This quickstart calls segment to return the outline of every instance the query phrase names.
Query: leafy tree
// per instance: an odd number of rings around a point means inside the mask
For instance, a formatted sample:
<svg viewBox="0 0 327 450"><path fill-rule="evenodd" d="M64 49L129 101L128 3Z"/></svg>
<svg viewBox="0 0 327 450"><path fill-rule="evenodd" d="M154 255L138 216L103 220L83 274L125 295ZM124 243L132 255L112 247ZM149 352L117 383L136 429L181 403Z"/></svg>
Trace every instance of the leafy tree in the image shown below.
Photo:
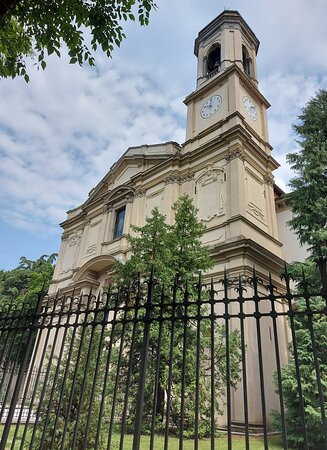
<svg viewBox="0 0 327 450"><path fill-rule="evenodd" d="M289 223L297 235L301 244L306 244L315 248L319 245L327 254L327 90L320 90L315 98L311 99L303 109L298 122L293 127L299 138L298 143L300 147L299 152L287 154L287 159L296 175L290 182L292 192L287 195L287 200L292 209L293 217Z"/></svg>
<svg viewBox="0 0 327 450"><path fill-rule="evenodd" d="M54 253L49 256L47 255L43 255L35 261L29 260L24 256L21 257L18 267L8 271L0 270L0 306L10 303L15 302L17 306L26 303L30 303L32 307L37 300L37 295L42 289L46 292L47 291L52 279L54 268L54 262L58 254Z"/></svg>
<svg viewBox="0 0 327 450"><path fill-rule="evenodd" d="M167 406L167 398L170 388L170 416L173 427L179 428L181 409L183 352L185 335L185 386L184 437L194 435L195 388L197 365L196 353L198 320L188 319L184 336L184 325L185 307L182 303L184 299L186 284L190 295L189 300L196 296L196 291L193 285L200 271L209 269L212 265L207 248L200 243L205 227L197 219L197 211L189 197L184 195L174 204L175 222L171 227L165 223L165 217L160 214L158 209L154 209L151 216L147 218L144 227L133 227L134 235L128 238L132 252L131 259L124 264L118 262L116 266L118 284L124 287L130 286L138 271L146 278L153 267L157 284L154 291L153 302L156 306L156 315L161 299L161 284L167 285L164 300L165 304L172 302L171 282L178 273L180 289L175 290L176 300L175 315L176 321L152 322L150 332L144 404L144 432L151 428L152 411L155 405L156 432L163 431L165 426L165 413ZM122 327L118 327L114 337L117 343L113 349L113 371L120 370L118 384L111 383L110 387L111 393L117 388L116 415L122 415L125 398L126 386L129 386L129 402L126 421L123 425L129 433L133 431L136 396L143 342L143 325L129 323L122 334ZM209 319L203 319L200 324L199 409L200 413L200 437L210 434L210 411L211 361L210 357L211 339L211 323ZM215 401L216 418L222 411L226 382L225 326L215 323L214 327ZM238 331L233 331L230 335L230 349L231 383L234 387L239 378L239 366L241 358L241 345ZM159 350L160 355L157 396L154 403L154 389ZM173 352L172 383L169 388L169 365L172 350ZM197 313L197 305L189 305L187 309L187 314L194 317ZM173 311L171 306L163 306L163 317L171 317ZM199 308L202 314L207 314L208 305L203 305ZM202 294L202 300L208 299L208 292ZM142 308L138 312L139 319L144 313ZM174 337L171 343L172 327L174 327ZM161 341L159 346L159 334ZM131 301L129 296L127 302Z"/></svg>
<svg viewBox="0 0 327 450"><path fill-rule="evenodd" d="M292 168L296 173L296 177L289 182L293 191L286 196L293 213L293 217L289 223L297 235L301 244L306 244L310 247L311 255L304 264L296 263L292 264L291 271L297 284L297 293L303 293L303 283L302 270L304 270L306 280L309 284L311 292L319 292L321 288L321 280L326 267L320 265L320 275L316 265L317 254L327 255L327 100L327 90L320 90L314 98L310 100L302 110L298 123L293 126L299 138L298 143L300 147L299 151L287 156ZM316 374L314 362L313 344L310 330L311 322L317 349L317 357L320 369L321 381L324 394L325 409L327 415L327 360L326 347L327 319L325 314L315 314L311 317L301 315L294 318L295 333L300 367L301 382L303 393L304 409L309 445L311 449L320 449L325 448ZM290 344L290 360L288 364L282 371L282 385L286 409L286 422L289 443L297 448L303 448L303 432L301 418L301 407L299 401L293 349ZM324 310L324 301L319 297L310 299L309 307L313 310ZM306 310L308 305L305 299L297 299L293 307L300 311ZM279 412L274 412L274 423L278 430L281 425Z"/></svg>
<svg viewBox="0 0 327 450"><path fill-rule="evenodd" d="M35 261L29 260L23 256L20 258L20 262L17 268L8 271L0 270L0 312L5 313L9 310L12 315L19 310L24 309L24 313L27 314L29 309L35 309L38 296L42 289L46 293L52 279L54 268L54 262L57 256L55 253L51 255L43 255ZM2 366L7 369L19 365L24 356L24 348L28 333L16 332L8 339L2 339L0 346L0 353L2 356Z"/></svg>
<svg viewBox="0 0 327 450"><path fill-rule="evenodd" d="M305 418L309 447L313 450L325 449L325 440L320 408L318 387L314 362L314 358L310 328L311 321L317 349L317 357L319 366L326 413L327 415L327 354L326 350L327 342L327 319L325 313L310 316L304 315L298 315L294 317L294 323L298 357L300 366L301 384L303 396ZM289 345L290 361L282 370L282 387L286 409L285 419L289 444L298 449L304 448L303 429L301 415L301 407L298 394L298 389L294 357L293 344ZM299 293L303 293L303 277L302 270L304 270L305 278L313 292L318 292L321 286L321 279L315 263L309 258L304 264L294 263L290 269L294 278L297 282L297 289ZM315 311L324 311L325 301L320 297L312 297L309 302L310 308ZM279 411L272 412L274 427L281 432L281 417ZM303 311L307 309L306 299L297 299L295 307L297 311ZM278 390L277 374L275 374L275 385Z"/></svg>
<svg viewBox="0 0 327 450"><path fill-rule="evenodd" d="M135 235L128 237L132 255L126 263L117 262L115 269L116 273L116 279L119 285L121 279L127 284L140 273L150 274L152 266L154 266L157 280L165 284L171 283L178 272L181 282L191 278L200 271L209 269L213 264L206 247L202 245L201 240L206 227L196 218L197 211L192 201L188 196L184 195L174 204L173 209L175 213L175 226L170 226L166 224L165 216L159 213L158 208L154 208L151 216L146 218L146 223L144 227L131 226Z"/></svg>
<svg viewBox="0 0 327 450"><path fill-rule="evenodd" d="M135 21L135 15L141 25L148 25L150 12L157 7L153 0L96 0L92 1L78 0L51 0L46 2L39 0L21 0L14 2L8 2L8 8L3 4L3 15L0 30L0 77L8 77L23 76L28 83L29 79L26 66L26 58L32 58L38 68L46 69L46 55L56 54L60 58L60 49L64 43L68 49L71 64L77 63L81 66L85 61L92 67L95 63L93 53L99 46L107 56L111 56L115 45L119 47L125 37L122 22ZM90 33L90 43L86 41Z"/></svg>

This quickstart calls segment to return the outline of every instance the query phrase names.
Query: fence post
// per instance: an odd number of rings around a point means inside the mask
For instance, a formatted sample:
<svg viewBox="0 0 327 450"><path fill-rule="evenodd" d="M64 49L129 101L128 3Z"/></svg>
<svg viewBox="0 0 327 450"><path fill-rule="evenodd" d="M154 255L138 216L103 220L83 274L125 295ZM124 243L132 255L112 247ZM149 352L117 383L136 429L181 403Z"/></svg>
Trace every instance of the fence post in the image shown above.
<svg viewBox="0 0 327 450"><path fill-rule="evenodd" d="M152 266L151 274L148 283L148 288L147 299L145 305L146 310L144 322L144 333L140 366L140 370L138 388L136 408L135 419L134 435L133 444L133 450L140 450L140 444L142 421L144 401L144 395L145 383L147 367L147 362L149 342L150 330L150 324L152 301L153 290L154 282L154 270Z"/></svg>
<svg viewBox="0 0 327 450"><path fill-rule="evenodd" d="M320 245L318 248L318 254L317 265L320 272L321 279L322 283L322 296L327 295L327 258L323 256Z"/></svg>
<svg viewBox="0 0 327 450"><path fill-rule="evenodd" d="M19 394L24 380L24 376L28 366L33 343L32 335L35 330L35 326L37 322L38 315L41 310L44 297L43 289L38 295L37 305L32 318L27 339L26 348L24 354L24 358L22 363L20 367L17 379L11 401L8 414L1 439L0 446L0 450L6 450L6 444L10 430L18 399Z"/></svg>

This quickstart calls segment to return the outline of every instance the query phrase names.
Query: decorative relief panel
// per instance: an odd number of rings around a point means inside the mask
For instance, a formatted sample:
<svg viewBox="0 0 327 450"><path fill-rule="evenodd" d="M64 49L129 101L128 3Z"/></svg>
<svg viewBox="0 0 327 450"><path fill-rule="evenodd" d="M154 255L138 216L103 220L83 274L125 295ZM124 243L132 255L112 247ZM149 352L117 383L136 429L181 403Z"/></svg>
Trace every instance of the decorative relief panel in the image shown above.
<svg viewBox="0 0 327 450"><path fill-rule="evenodd" d="M135 195L136 199L138 197L142 197L146 195L146 189L141 188L137 188L135 191Z"/></svg>
<svg viewBox="0 0 327 450"><path fill-rule="evenodd" d="M93 244L91 245L87 248L85 253L86 253L87 256L90 256L96 253L96 244Z"/></svg>
<svg viewBox="0 0 327 450"><path fill-rule="evenodd" d="M60 272L60 274L66 274L70 272L70 271L74 269L74 264L77 251L80 241L82 233L82 231L78 231L78 232L72 234L68 236L65 236L65 241L67 242L64 253L63 263Z"/></svg>
<svg viewBox="0 0 327 450"><path fill-rule="evenodd" d="M242 160L243 161L245 160L245 156L243 151L242 150L238 148L236 148L228 150L228 152L225 158L228 163L234 159L238 158Z"/></svg>
<svg viewBox="0 0 327 450"><path fill-rule="evenodd" d="M199 212L199 219L205 221L209 221L216 217L221 216L225 214L226 200L226 183L224 177L224 170L220 168L217 168L212 165L208 165L205 171L197 179L195 184L196 194L196 201Z"/></svg>
<svg viewBox="0 0 327 450"><path fill-rule="evenodd" d="M194 173L192 172L188 172L184 174L175 173L177 174L172 174L164 180L166 185L176 183L181 184L185 182L190 181L194 178Z"/></svg>
<svg viewBox="0 0 327 450"><path fill-rule="evenodd" d="M249 202L248 205L248 212L252 215L258 219L263 222L265 222L265 217L263 212L261 208L258 207L258 206L251 202Z"/></svg>
<svg viewBox="0 0 327 450"><path fill-rule="evenodd" d="M85 257L89 257L95 255L97 251L97 247L98 237L100 232L101 218L97 217L90 221L89 226L87 232L87 236L85 250Z"/></svg>
<svg viewBox="0 0 327 450"><path fill-rule="evenodd" d="M264 176L264 181L267 185L274 186L274 178L272 174L269 173Z"/></svg>
<svg viewBox="0 0 327 450"><path fill-rule="evenodd" d="M247 211L250 215L258 220L262 223L266 225L265 204L264 190L263 181L259 180L256 176L252 175L248 170L247 177L247 186L248 198Z"/></svg>

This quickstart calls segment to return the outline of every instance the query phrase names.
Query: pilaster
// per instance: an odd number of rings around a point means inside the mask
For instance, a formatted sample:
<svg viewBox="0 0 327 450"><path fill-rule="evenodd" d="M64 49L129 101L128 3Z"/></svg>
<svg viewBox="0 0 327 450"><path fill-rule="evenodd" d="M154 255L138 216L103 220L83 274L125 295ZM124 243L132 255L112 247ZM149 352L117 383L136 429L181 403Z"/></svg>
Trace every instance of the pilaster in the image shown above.
<svg viewBox="0 0 327 450"><path fill-rule="evenodd" d="M107 204L105 204L103 208L102 227L102 231L101 235L100 244L100 246L102 242L107 242L108 240L109 219L109 208Z"/></svg>
<svg viewBox="0 0 327 450"><path fill-rule="evenodd" d="M245 186L245 172L244 161L245 157L243 151L239 148L230 149L226 157L227 165L226 169L228 182L227 183L228 189L227 198L229 199L229 203L227 211L227 218L230 219L236 216L242 215L245 216L246 209Z"/></svg>
<svg viewBox="0 0 327 450"><path fill-rule="evenodd" d="M265 196L267 207L268 231L275 239L279 239L278 232L276 210L274 196L274 191L273 187L274 183L274 177L269 173L264 177L265 187Z"/></svg>
<svg viewBox="0 0 327 450"><path fill-rule="evenodd" d="M128 234L130 231L130 226L132 217L133 205L133 197L130 196L126 197L125 217L123 230L123 234Z"/></svg>

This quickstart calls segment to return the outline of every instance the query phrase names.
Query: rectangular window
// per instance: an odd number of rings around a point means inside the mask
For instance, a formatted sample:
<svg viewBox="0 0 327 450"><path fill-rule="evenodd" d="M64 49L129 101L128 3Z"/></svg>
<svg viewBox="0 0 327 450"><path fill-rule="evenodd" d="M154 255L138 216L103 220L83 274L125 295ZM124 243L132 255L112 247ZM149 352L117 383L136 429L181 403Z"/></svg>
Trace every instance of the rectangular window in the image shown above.
<svg viewBox="0 0 327 450"><path fill-rule="evenodd" d="M116 211L116 216L114 232L113 239L120 237L123 233L124 224L125 214L125 207L122 208Z"/></svg>

